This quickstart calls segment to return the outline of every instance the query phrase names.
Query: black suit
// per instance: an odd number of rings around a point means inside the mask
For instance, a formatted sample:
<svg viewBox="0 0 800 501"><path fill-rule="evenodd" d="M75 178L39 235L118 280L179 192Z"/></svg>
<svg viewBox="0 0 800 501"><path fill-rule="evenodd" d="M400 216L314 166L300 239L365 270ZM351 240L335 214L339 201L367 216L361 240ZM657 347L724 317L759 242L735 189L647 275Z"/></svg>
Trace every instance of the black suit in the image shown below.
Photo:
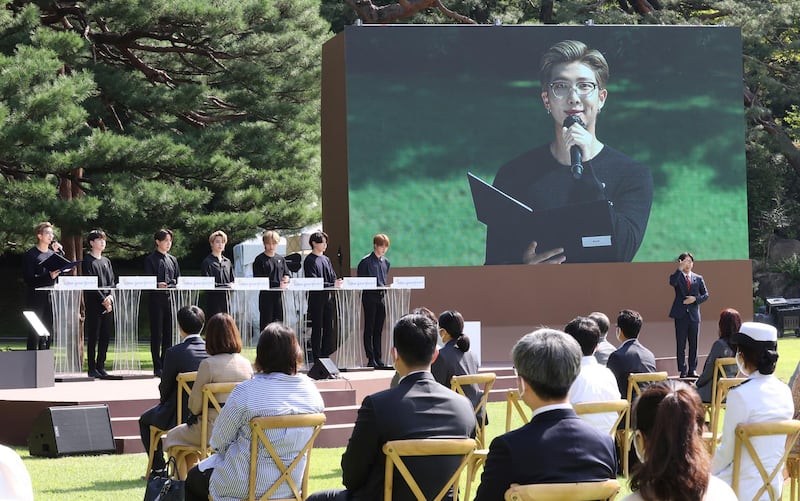
<svg viewBox="0 0 800 501"><path fill-rule="evenodd" d="M361 406L355 426L342 460L343 483L347 490L327 491L313 494L308 501L336 500L373 501L383 499L385 460L382 448L387 441L393 440L431 438L463 438L474 437L476 425L472 406L468 399L438 384L429 372L419 372L409 375L401 380L398 386L366 397ZM461 461L457 458L428 457L407 460L406 463L428 499L432 499ZM416 499L395 469L393 500L403 501Z"/></svg>
<svg viewBox="0 0 800 501"><path fill-rule="evenodd" d="M181 343L171 347L165 353L162 377L159 385L160 403L144 412L139 420L141 437L146 450L149 450L149 428L151 424L167 431L178 424L177 413L177 377L179 373L197 371L201 361L208 357L203 339L199 336L189 336ZM163 469L165 465L160 441L155 455L153 469ZM183 414L179 420L182 424L188 415L188 394L184 393L182 406Z"/></svg>
<svg viewBox="0 0 800 501"><path fill-rule="evenodd" d="M590 481L600 481L616 478L616 453L612 438L596 429L578 417L572 409L560 408L537 414L531 422L516 430L511 431L494 439L491 444L475 501L500 501L511 484L556 483Z"/></svg>
<svg viewBox="0 0 800 501"><path fill-rule="evenodd" d="M650 373L656 371L655 357L651 351L645 347L635 339L625 342L615 351L609 356L607 363L607 368L613 372L617 380L619 390L621 395L625 397L627 393L628 377L630 373Z"/></svg>
<svg viewBox="0 0 800 501"><path fill-rule="evenodd" d="M709 294L702 276L690 271L688 283L685 274L679 269L669 276L669 283L674 289L675 294L669 315L674 320L676 335L676 349L677 367L682 376L687 374L685 351L687 340L689 345L688 364L688 373L695 373L698 363L697 347L699 338L699 326L701 317L699 305L709 299ZM687 296L694 296L697 300L689 304L682 304Z"/></svg>

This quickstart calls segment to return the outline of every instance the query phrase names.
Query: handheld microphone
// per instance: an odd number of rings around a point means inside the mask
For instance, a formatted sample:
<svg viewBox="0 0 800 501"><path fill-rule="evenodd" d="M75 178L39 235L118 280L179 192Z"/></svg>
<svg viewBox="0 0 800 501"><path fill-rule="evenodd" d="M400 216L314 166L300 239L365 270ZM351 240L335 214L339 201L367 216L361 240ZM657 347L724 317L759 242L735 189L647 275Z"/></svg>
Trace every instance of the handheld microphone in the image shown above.
<svg viewBox="0 0 800 501"><path fill-rule="evenodd" d="M582 178L584 168L582 164L582 153L580 147L574 144L570 149L571 171L574 179L579 180ZM582 127L586 127L581 118L573 115L568 115L563 122L563 127L568 128L577 123Z"/></svg>

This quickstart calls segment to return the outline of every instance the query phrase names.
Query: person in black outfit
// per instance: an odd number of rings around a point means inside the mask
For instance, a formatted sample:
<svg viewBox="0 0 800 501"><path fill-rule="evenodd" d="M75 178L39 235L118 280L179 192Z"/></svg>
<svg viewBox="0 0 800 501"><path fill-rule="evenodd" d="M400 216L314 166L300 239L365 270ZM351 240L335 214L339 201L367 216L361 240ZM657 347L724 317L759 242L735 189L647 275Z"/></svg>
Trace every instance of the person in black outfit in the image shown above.
<svg viewBox="0 0 800 501"><path fill-rule="evenodd" d="M312 332L311 336L312 352L314 360L327 357L336 350L333 329L333 305L331 293L327 290L309 292L307 313L311 322ZM337 278L330 259L323 254L327 248L328 237L325 232L318 231L310 235L309 241L312 246L312 252L305 259L303 264L304 276L308 278L323 278L324 287L341 287L341 279Z"/></svg>
<svg viewBox="0 0 800 501"><path fill-rule="evenodd" d="M219 230L212 233L209 238L209 242L211 249L211 253L205 258L201 264L201 271L203 276L215 278L215 286L220 287L229 287L234 281L234 275L232 263L229 258L225 257L223 253L228 240L227 236L223 231ZM206 293L206 312L210 317L217 313L228 313L227 294L225 291L211 291Z"/></svg>
<svg viewBox="0 0 800 501"><path fill-rule="evenodd" d="M108 374L104 366L112 331L114 327L113 312L113 297L109 289L84 291L85 317L85 325L87 340L88 376L96 378L107 378ZM84 276L97 276L99 288L114 287L114 273L110 260L102 255L106 245L106 234L101 230L93 230L86 236L90 251L85 255L82 265L82 271Z"/></svg>
<svg viewBox="0 0 800 501"><path fill-rule="evenodd" d="M268 277L270 289L286 288L289 283L289 275L284 257L276 253L280 238L279 234L275 231L270 230L263 234L262 239L265 251L254 258L253 267L253 277ZM265 290L259 293L260 330L264 329L268 324L276 321L282 322L284 317L283 313L282 292Z"/></svg>
<svg viewBox="0 0 800 501"><path fill-rule="evenodd" d="M605 56L580 41L566 40L555 44L543 54L540 64L541 98L548 115L552 116L554 136L553 141L523 153L500 168L493 182L493 186L538 212L604 200L608 202L614 231L610 239L616 250L613 261L628 262L633 259L642 242L648 222L653 196L652 174L647 167L603 143L596 136L597 120L608 96L609 69ZM486 249L486 264L526 264L570 262L570 257L563 248L570 242L547 242L547 235L537 235L521 230L517 220L509 223L500 222L487 226ZM580 150L584 169L580 174L573 172L571 151L574 147Z"/></svg>
<svg viewBox="0 0 800 501"><path fill-rule="evenodd" d="M381 338L386 315L384 300L385 290L363 290L362 295L362 303L364 314L364 325L363 340L368 367L385 367L382 359ZM377 277L377 287L386 287L390 264L385 255L390 244L389 236L382 234L376 234L373 239L373 252L361 259L357 268L357 277Z"/></svg>
<svg viewBox="0 0 800 501"><path fill-rule="evenodd" d="M169 293L165 291L154 291L149 294L149 308L151 339L150 341L154 372L157 377L161 377L162 369L165 353L172 344L172 314ZM146 275L153 275L157 277L157 288L175 287L181 272L176 258L169 253L173 240L173 233L168 229L160 229L154 235L156 248L145 260L144 270Z"/></svg>
<svg viewBox="0 0 800 501"><path fill-rule="evenodd" d="M54 232L53 225L49 222L42 222L36 226L35 231L37 239L37 244L26 252L23 257L23 277L26 285L25 308L35 313L51 334L53 329L53 318L52 301L50 291L37 291L36 288L53 286L61 271L49 271L41 264L55 252L63 254L62 247L59 243L54 241ZM27 341L27 350L45 349L49 348L49 338L45 337L40 338L35 332L31 332Z"/></svg>

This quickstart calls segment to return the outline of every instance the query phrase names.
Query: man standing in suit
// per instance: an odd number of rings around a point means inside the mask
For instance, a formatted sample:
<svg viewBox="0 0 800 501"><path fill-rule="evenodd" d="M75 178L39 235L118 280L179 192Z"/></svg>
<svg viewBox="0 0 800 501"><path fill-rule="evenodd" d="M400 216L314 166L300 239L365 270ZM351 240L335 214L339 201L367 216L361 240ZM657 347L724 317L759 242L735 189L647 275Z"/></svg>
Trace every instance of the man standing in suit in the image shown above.
<svg viewBox="0 0 800 501"><path fill-rule="evenodd" d="M365 353L367 360L367 367L383 368L384 364L382 357L382 332L386 315L386 310L384 300L385 290L363 290L362 295L362 303L364 314L364 327L363 338ZM373 239L373 252L362 258L357 267L357 276L362 277L376 277L377 287L383 287L387 285L390 262L385 256L390 244L389 236L383 234L376 234Z"/></svg>
<svg viewBox="0 0 800 501"><path fill-rule="evenodd" d="M701 319L699 305L707 300L709 296L703 277L692 272L694 261L693 255L687 251L678 255L678 268L669 278L669 284L673 287L675 294L669 317L674 319L676 338L676 348L677 366L681 378L688 377L699 377L696 371L698 362L697 349L699 338L699 326ZM686 355L685 351L687 340L689 345L688 362L688 371L687 373Z"/></svg>
<svg viewBox="0 0 800 501"><path fill-rule="evenodd" d="M512 350L512 357L517 373L520 396L533 412L531 421L522 427L495 438L491 444L475 501L500 501L511 484L554 483L592 481L602 481L616 478L616 452L610 435L599 431L578 417L569 403L568 392L580 369L581 349L576 340L561 331L543 328L521 337Z"/></svg>
<svg viewBox="0 0 800 501"><path fill-rule="evenodd" d="M184 394L182 406L184 416L177 417L177 377L180 373L197 371L201 361L208 357L206 350L205 343L200 335L205 322L204 311L197 306L183 306L177 313L177 319L181 335L183 339L182 343L171 347L165 352L162 377L159 384L160 402L143 413L139 420L141 438L146 450L150 448L150 425L154 425L163 430L168 430L176 426L179 422L183 423L188 415L188 394ZM154 457L151 475L165 475L165 464L161 441L159 441Z"/></svg>
<svg viewBox="0 0 800 501"><path fill-rule="evenodd" d="M153 363L155 376L161 377L166 350L172 345L172 311L169 298L169 291L149 291L149 310L151 341L151 355ZM149 276L156 276L158 289L164 289L176 286L180 273L180 269L177 259L169 253L173 242L173 232L168 229L159 229L154 235L156 249L144 259L144 273Z"/></svg>
<svg viewBox="0 0 800 501"><path fill-rule="evenodd" d="M641 316L638 312L626 309L620 312L617 319L617 339L622 343L618 349L609 356L607 366L615 375L620 393L623 397L627 394L628 376L632 373L650 373L656 371L655 358L653 353L639 342L638 338L643 321Z"/></svg>
<svg viewBox="0 0 800 501"><path fill-rule="evenodd" d="M466 438L475 436L476 422L472 405L468 399L437 383L430 372L430 364L436 348L437 326L430 318L419 314L409 314L399 320L393 329L394 345L392 351L395 367L401 377L398 386L366 397L359 410L354 429L341 461L344 489L323 491L311 495L307 501L374 501L383 498L385 466L385 457L381 449L387 441L443 437L452 438ZM460 462L460 458L442 457L412 458L407 464L427 499L433 499ZM403 479L397 474L393 487L393 500L398 501L415 500Z"/></svg>

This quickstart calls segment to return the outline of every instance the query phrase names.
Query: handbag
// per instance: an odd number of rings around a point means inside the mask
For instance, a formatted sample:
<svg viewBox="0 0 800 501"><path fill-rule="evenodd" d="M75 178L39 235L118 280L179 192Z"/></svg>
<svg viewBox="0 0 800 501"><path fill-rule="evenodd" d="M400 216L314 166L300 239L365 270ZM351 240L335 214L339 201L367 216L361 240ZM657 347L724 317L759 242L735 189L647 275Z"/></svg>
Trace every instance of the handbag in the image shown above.
<svg viewBox="0 0 800 501"><path fill-rule="evenodd" d="M148 480L143 501L184 501L185 497L185 481L168 476L164 477L154 477ZM177 469L176 459L170 456L167 466L167 472L171 470L172 475L176 475Z"/></svg>

